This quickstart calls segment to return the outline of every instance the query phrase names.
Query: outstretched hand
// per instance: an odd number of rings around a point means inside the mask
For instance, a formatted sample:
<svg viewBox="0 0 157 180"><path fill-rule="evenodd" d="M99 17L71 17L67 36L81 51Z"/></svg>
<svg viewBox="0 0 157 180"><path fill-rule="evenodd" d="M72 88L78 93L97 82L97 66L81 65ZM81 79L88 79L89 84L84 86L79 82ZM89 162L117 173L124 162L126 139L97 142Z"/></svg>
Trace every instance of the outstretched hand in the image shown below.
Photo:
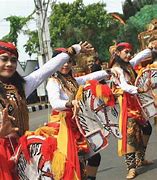
<svg viewBox="0 0 157 180"><path fill-rule="evenodd" d="M79 43L81 47L81 53L88 53L94 50L93 46L89 43L86 41L85 42L81 42Z"/></svg>
<svg viewBox="0 0 157 180"><path fill-rule="evenodd" d="M0 126L0 137L4 138L6 136L12 133L14 133L18 131L19 129L15 127L12 127L12 121L16 120L15 119L13 116L9 116L8 113L7 108L3 109L1 114L0 121L1 121Z"/></svg>

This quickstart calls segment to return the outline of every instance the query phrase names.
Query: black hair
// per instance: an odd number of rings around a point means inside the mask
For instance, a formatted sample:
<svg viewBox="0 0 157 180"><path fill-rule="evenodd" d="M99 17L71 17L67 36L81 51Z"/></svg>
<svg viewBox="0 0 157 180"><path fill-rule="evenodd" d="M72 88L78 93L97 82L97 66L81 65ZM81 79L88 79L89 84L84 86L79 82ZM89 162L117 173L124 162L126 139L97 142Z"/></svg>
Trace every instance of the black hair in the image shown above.
<svg viewBox="0 0 157 180"><path fill-rule="evenodd" d="M115 63L119 64L122 69L127 73L130 74L128 70L128 66L133 67L131 66L130 62L126 62L116 54L115 57ZM133 68L132 68L135 76L136 78L137 75Z"/></svg>
<svg viewBox="0 0 157 180"><path fill-rule="evenodd" d="M152 51L152 59L154 62L157 58L157 52Z"/></svg>
<svg viewBox="0 0 157 180"><path fill-rule="evenodd" d="M16 71L15 72L12 77L9 78L8 81L9 82L17 88L18 92L19 93L21 97L25 97L24 87L25 81L23 77Z"/></svg>

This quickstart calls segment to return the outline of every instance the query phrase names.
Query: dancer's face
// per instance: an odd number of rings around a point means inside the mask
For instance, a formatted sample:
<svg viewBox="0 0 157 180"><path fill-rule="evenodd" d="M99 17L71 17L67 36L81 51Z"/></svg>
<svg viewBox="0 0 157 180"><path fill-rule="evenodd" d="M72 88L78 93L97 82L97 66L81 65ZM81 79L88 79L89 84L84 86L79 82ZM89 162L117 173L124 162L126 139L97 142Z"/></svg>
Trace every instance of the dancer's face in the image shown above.
<svg viewBox="0 0 157 180"><path fill-rule="evenodd" d="M127 48L126 48L122 50L117 52L117 54L123 61L128 62L130 61L131 57L131 50Z"/></svg>
<svg viewBox="0 0 157 180"><path fill-rule="evenodd" d="M17 57L14 55L10 53L2 53L4 54L0 54L0 80L2 81L6 79L11 77L15 72L17 67Z"/></svg>
<svg viewBox="0 0 157 180"><path fill-rule="evenodd" d="M73 64L71 60L70 60L62 66L60 70L60 73L64 74L68 74L72 68L72 66Z"/></svg>

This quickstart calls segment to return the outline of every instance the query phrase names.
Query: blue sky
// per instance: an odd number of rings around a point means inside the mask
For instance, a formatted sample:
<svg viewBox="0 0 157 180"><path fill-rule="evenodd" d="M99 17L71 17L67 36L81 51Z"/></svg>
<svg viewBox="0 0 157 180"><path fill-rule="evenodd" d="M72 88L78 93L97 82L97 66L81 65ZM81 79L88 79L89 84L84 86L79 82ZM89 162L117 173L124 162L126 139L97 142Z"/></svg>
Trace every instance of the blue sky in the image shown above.
<svg viewBox="0 0 157 180"><path fill-rule="evenodd" d="M15 15L18 16L27 16L33 12L34 8L34 0L0 0L0 38L9 33L9 23L5 21L5 18L11 16ZM106 10L109 12L122 12L122 2L124 2L124 0L83 0L84 4L89 4L98 2L102 2L106 3ZM19 52L19 60L24 61L28 59L29 59L29 57L24 51L23 44L26 42L27 38L27 37L21 34L19 38L18 48ZM30 24L29 22L29 28L34 29L36 28L36 26L35 22L31 22ZM57 0L57 2L73 2L73 0Z"/></svg>

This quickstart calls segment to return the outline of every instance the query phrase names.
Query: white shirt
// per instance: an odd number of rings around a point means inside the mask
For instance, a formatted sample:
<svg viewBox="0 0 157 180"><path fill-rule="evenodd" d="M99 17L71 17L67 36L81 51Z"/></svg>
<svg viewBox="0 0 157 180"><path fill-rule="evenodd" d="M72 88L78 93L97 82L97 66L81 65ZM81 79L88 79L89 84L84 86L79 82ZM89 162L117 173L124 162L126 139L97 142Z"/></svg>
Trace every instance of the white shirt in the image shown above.
<svg viewBox="0 0 157 180"><path fill-rule="evenodd" d="M52 58L40 68L32 73L25 77L24 78L26 82L24 87L26 98L38 87L41 83L53 74L63 66L69 59L69 55L66 53L61 53L56 56ZM81 48L82 47L78 44L76 44L74 45L73 46L75 50L77 55L80 52Z"/></svg>
<svg viewBox="0 0 157 180"><path fill-rule="evenodd" d="M54 110L59 111L67 109L65 106L66 104L69 100L69 98L65 91L64 92L59 82L53 78L50 78L47 84L46 89L48 93L49 102L50 102L53 111ZM109 75L103 70L99 71L96 72L92 73L91 73L87 75L78 77L75 78L79 86L80 85L84 85L86 82L86 81L95 79L99 81L103 79L105 79L103 78Z"/></svg>
<svg viewBox="0 0 157 180"><path fill-rule="evenodd" d="M119 82L117 81L120 88L125 91L131 94L135 94L137 93L137 89L138 89L136 86L128 84L127 81L128 81L124 74L123 68L122 70L120 67L116 67L118 72L119 72L120 76L119 77ZM140 52L133 58L129 61L130 63L133 67L140 63L143 59L150 57L151 57L152 53L150 49L146 49Z"/></svg>

